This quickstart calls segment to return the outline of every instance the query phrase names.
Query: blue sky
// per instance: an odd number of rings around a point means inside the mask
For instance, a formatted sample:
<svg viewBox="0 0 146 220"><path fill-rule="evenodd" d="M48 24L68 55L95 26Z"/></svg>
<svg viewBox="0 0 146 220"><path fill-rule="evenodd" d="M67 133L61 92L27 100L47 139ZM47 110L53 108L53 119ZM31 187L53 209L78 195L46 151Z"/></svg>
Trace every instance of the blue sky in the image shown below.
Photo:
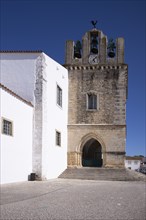
<svg viewBox="0 0 146 220"><path fill-rule="evenodd" d="M97 28L103 31L104 34L109 38L125 37L125 61L128 65L128 89L127 112L127 132L126 149L127 155L134 155L145 154L145 97L145 78L146 46L145 42L146 38L146 8L146 4L145 0L124 0L120 1L116 0L103 0L101 1L95 0L18 0L0 0L1 8L1 23L0 27L1 31L0 36L0 50L43 50L48 55L58 62L64 65L65 45L65 40L80 40L87 30L93 29L90 20L98 20Z"/></svg>

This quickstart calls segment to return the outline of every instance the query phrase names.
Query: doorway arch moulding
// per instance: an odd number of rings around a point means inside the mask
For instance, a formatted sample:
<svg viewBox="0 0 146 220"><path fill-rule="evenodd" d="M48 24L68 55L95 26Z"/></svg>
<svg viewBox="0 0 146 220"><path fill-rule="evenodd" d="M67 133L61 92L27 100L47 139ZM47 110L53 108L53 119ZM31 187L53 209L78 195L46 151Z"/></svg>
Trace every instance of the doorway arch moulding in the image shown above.
<svg viewBox="0 0 146 220"><path fill-rule="evenodd" d="M79 145L77 146L76 150L78 157L78 162L77 166L83 167L82 166L82 154L84 146L90 139L94 139L99 142L100 146L101 144L102 152L103 163L102 167L104 167L106 163L106 147L104 142L100 136L94 133L89 133L87 134L81 138Z"/></svg>

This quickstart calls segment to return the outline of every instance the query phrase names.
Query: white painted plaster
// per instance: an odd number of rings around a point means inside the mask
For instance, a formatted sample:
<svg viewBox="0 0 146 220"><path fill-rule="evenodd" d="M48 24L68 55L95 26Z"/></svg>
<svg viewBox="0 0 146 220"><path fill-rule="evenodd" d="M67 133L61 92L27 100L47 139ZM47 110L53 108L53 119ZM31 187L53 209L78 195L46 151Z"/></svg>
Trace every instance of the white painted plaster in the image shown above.
<svg viewBox="0 0 146 220"><path fill-rule="evenodd" d="M56 62L46 55L44 54L45 61L46 67L44 71L44 73L46 80L46 100L43 101L46 102L46 118L43 119L43 124L46 128L42 130L45 132L43 142L43 147L42 176L48 179L52 178L56 178L60 174L67 168L67 127L68 105L68 71L62 66ZM62 107L58 106L57 103L57 84L62 90ZM55 137L56 131L57 130L62 133L61 134L61 146L62 147L56 146L56 141Z"/></svg>
<svg viewBox="0 0 146 220"><path fill-rule="evenodd" d="M2 107L2 116L14 121L14 137L9 137L1 134L2 142L2 152L1 156L2 160L2 182L13 182L27 180L27 176L33 171L40 175L41 179L49 179L58 177L67 167L67 128L68 106L68 72L65 68L43 53L32 54L30 53L7 53L5 54L1 54L1 83L9 89L13 91L21 97L34 104L34 113L31 107L15 98L11 95L2 91L3 94L1 103ZM62 88L63 94L63 106L59 107L56 102L57 94L57 84ZM61 134L61 147L57 146L56 145L55 133L57 129Z"/></svg>
<svg viewBox="0 0 146 220"><path fill-rule="evenodd" d="M136 170L140 168L141 161L139 160L125 160L125 167L131 169L132 170ZM135 162L136 162L136 163L135 164Z"/></svg>
<svg viewBox="0 0 146 220"><path fill-rule="evenodd" d="M1 156L1 183L9 183L22 181L26 181L28 180L28 176L32 171L32 132L33 108L27 104L18 99L2 89L0 89L1 102L1 106L0 121L2 122L2 117L7 119L13 122L13 136L9 136L4 134L2 134L2 130L0 131L1 149L0 148ZM1 125L1 130L2 128L2 124Z"/></svg>
<svg viewBox="0 0 146 220"><path fill-rule="evenodd" d="M0 56L0 73L1 77L0 78L0 82L14 92L19 95L23 98L33 103L34 97L34 86L35 80L36 64L36 58L41 54L37 53L1 53Z"/></svg>

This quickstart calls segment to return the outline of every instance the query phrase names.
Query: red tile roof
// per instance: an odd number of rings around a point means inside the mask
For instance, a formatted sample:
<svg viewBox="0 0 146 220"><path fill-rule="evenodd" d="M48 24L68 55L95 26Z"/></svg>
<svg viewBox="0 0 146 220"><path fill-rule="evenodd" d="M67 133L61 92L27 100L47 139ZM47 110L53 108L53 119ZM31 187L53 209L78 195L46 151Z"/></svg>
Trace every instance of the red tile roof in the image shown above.
<svg viewBox="0 0 146 220"><path fill-rule="evenodd" d="M137 156L126 156L125 159L128 160L142 160L143 157Z"/></svg>

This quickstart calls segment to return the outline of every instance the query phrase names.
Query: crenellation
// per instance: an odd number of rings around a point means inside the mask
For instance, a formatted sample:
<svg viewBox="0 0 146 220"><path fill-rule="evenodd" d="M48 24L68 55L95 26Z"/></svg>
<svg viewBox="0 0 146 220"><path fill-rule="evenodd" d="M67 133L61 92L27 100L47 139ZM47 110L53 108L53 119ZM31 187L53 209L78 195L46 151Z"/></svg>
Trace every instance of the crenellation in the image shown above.
<svg viewBox="0 0 146 220"><path fill-rule="evenodd" d="M117 51L116 50L117 56L117 63L123 64L124 62L124 39L122 38L118 38L116 43Z"/></svg>
<svg viewBox="0 0 146 220"><path fill-rule="evenodd" d="M69 40L67 41L66 42L66 50L65 63L68 64L72 63L73 57L73 41Z"/></svg>

